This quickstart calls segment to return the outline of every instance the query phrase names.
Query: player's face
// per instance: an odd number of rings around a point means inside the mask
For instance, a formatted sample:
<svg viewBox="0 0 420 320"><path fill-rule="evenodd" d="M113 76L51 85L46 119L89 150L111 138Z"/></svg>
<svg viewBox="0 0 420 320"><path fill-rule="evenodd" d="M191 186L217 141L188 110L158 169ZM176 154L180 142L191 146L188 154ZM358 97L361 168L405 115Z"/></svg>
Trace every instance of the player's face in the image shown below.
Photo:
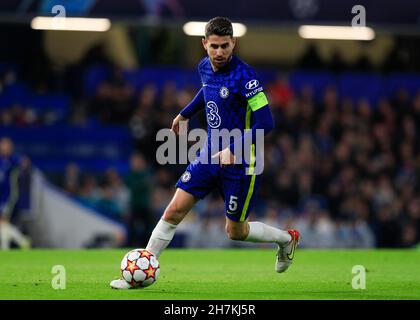
<svg viewBox="0 0 420 320"><path fill-rule="evenodd" d="M229 36L224 36L210 35L209 37L202 40L203 45L205 50L206 50L209 57L213 66L216 70L222 68L229 62L232 55L235 44L235 39Z"/></svg>

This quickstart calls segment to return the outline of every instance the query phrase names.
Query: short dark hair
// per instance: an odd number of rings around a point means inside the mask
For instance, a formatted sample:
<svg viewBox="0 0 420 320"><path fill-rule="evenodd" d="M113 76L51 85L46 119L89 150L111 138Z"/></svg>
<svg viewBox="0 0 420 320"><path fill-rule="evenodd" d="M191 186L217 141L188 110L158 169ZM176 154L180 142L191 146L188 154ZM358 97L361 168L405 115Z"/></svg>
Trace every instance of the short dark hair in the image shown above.
<svg viewBox="0 0 420 320"><path fill-rule="evenodd" d="M206 25L205 30L205 37L207 38L211 35L224 36L228 36L233 37L233 29L231 21L228 18L224 17L215 17L208 21Z"/></svg>

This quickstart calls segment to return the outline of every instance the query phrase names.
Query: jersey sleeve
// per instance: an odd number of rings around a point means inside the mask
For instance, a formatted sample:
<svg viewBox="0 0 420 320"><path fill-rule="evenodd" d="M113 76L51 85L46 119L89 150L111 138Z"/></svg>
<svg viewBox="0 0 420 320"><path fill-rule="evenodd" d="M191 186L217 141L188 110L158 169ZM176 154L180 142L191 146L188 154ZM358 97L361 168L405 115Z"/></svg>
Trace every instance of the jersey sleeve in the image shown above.
<svg viewBox="0 0 420 320"><path fill-rule="evenodd" d="M194 98L180 113L185 118L189 119L201 109L204 107L204 99L203 88L201 88Z"/></svg>
<svg viewBox="0 0 420 320"><path fill-rule="evenodd" d="M244 71L243 77L240 84L240 95L246 99L252 111L256 111L264 106L268 105L268 101L264 92L262 84L256 73L251 69L249 69Z"/></svg>
<svg viewBox="0 0 420 320"><path fill-rule="evenodd" d="M241 138L242 147L247 140L247 136L251 136L251 141L254 145L257 136L256 131L260 129L264 130L264 135L268 134L274 127L274 122L268 103L268 101L264 93L262 84L255 72L251 69L248 69L243 73L243 77L240 84L240 94L247 102L254 115L255 122L253 126L244 132ZM232 154L235 154L235 145L238 141L234 141L229 147Z"/></svg>

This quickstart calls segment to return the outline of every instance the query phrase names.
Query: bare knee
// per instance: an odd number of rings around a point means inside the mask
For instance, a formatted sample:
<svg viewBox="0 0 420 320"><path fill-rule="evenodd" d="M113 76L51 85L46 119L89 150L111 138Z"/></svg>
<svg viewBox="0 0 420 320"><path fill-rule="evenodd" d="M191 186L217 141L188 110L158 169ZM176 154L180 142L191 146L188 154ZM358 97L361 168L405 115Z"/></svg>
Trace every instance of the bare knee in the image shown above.
<svg viewBox="0 0 420 320"><path fill-rule="evenodd" d="M178 205L173 203L170 203L166 209L163 215L164 220L172 224L176 225L180 223L188 212L187 212Z"/></svg>
<svg viewBox="0 0 420 320"><path fill-rule="evenodd" d="M227 234L229 239L234 240L242 241L246 239L248 235L248 231L249 232L247 224L240 225L234 226L227 224L225 230Z"/></svg>

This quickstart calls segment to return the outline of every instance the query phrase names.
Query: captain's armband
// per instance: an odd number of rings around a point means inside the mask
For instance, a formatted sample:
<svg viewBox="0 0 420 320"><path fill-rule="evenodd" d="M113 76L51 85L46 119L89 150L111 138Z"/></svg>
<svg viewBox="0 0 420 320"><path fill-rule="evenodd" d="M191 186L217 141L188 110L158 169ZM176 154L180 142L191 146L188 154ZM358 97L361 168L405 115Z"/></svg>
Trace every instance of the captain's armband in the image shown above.
<svg viewBox="0 0 420 320"><path fill-rule="evenodd" d="M268 101L264 92L260 92L254 96L253 97L248 99L248 103L250 107L253 112L263 107L268 104Z"/></svg>

